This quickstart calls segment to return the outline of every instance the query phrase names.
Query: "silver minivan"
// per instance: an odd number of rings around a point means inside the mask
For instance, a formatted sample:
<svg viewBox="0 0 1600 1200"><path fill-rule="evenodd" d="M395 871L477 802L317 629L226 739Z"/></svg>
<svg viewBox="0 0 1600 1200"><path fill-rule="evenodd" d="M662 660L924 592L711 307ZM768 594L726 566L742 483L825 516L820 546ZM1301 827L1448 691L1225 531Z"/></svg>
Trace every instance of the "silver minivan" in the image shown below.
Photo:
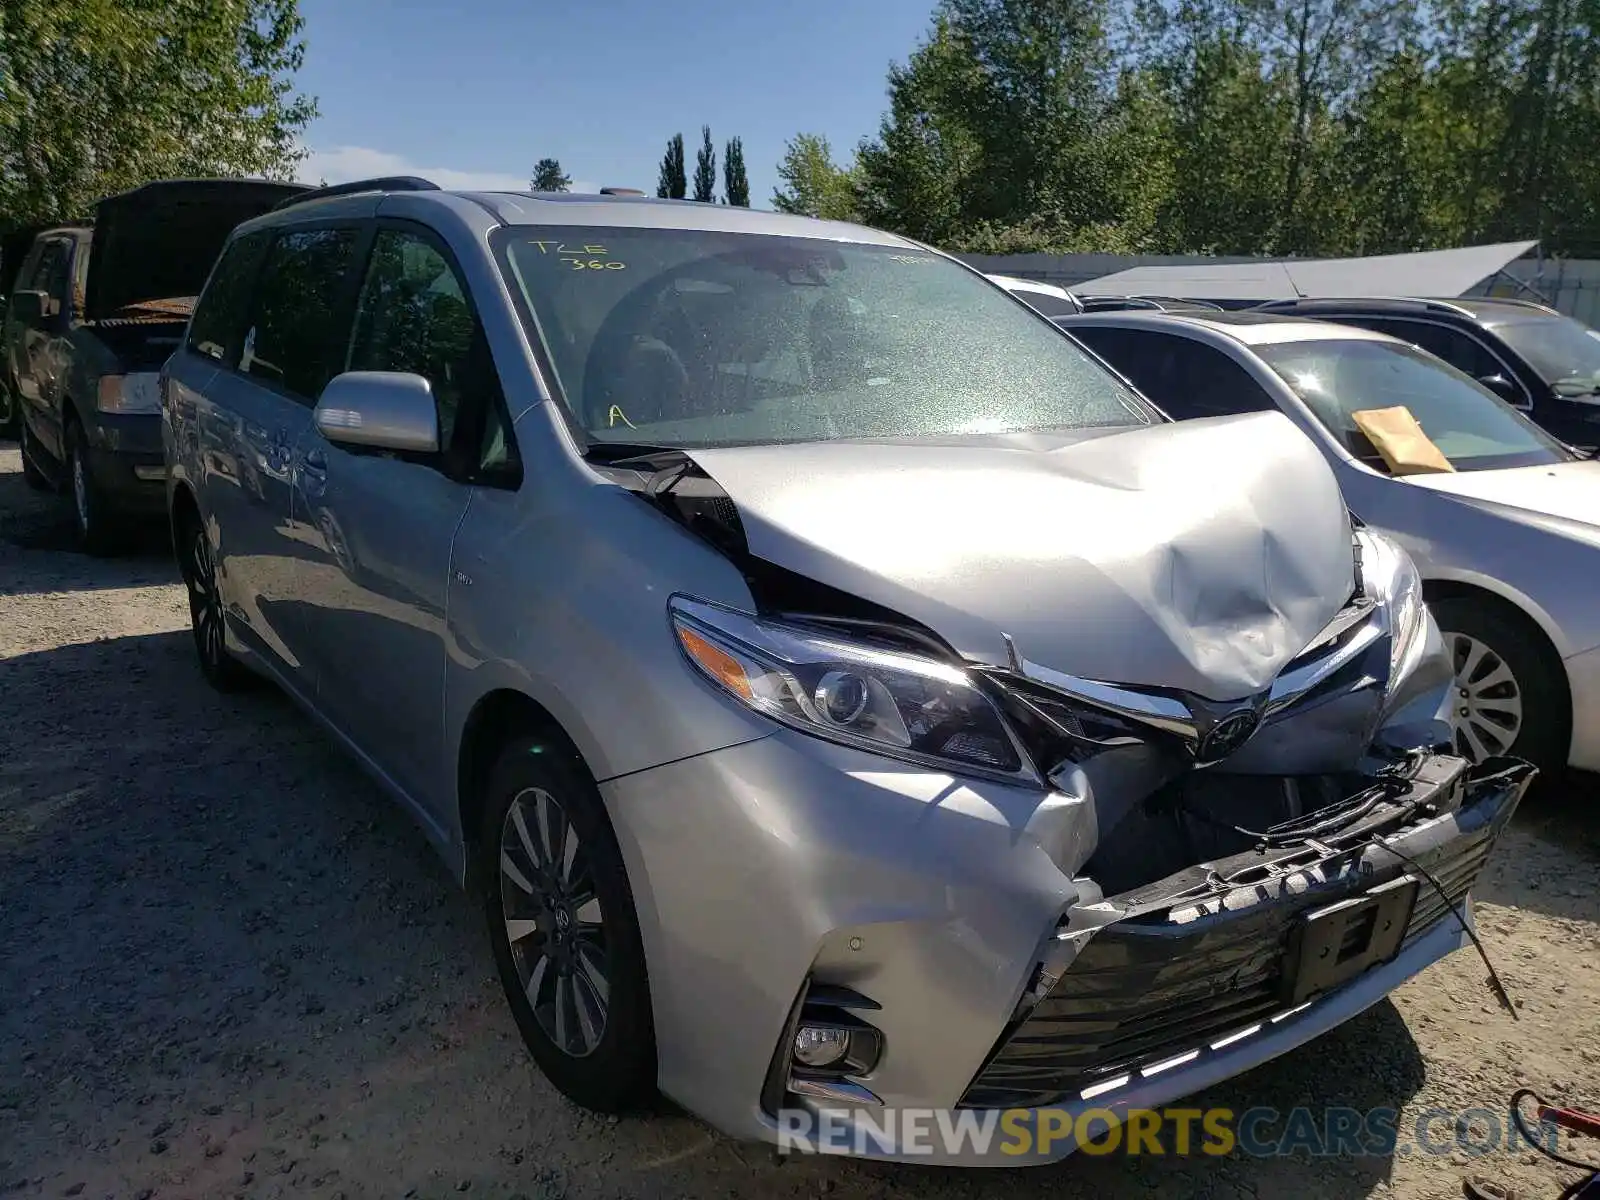
<svg viewBox="0 0 1600 1200"><path fill-rule="evenodd" d="M1270 1058L1342 1022L1463 942L1469 892L1533 773L1515 759L1466 764L1437 716L1451 669L1407 555L1351 520L1323 458L1281 414L1171 424L1042 316L954 259L888 233L731 207L608 196L455 193L409 179L320 189L236 230L162 379L170 509L204 675L221 688L266 676L301 704L407 808L481 906L511 1010L543 1072L581 1105L616 1111L662 1092L732 1135L777 1141L827 1112L839 1149L923 1161L974 1161L972 1145L907 1145L897 1111L1077 1116L1163 1103ZM1077 1141L1058 1135L1019 1160L1061 1158Z"/></svg>

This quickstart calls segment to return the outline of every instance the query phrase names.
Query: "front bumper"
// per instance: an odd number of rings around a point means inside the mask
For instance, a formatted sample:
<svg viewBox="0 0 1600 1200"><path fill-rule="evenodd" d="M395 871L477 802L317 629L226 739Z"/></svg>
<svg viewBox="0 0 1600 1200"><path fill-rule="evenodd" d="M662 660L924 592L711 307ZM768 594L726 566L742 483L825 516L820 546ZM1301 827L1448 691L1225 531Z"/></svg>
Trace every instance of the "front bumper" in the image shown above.
<svg viewBox="0 0 1600 1200"><path fill-rule="evenodd" d="M1245 905L1236 886L1218 910L1165 928L1173 902L1144 887L1136 897L1102 900L1090 882L1069 880L1040 842L1041 814L1072 799L942 776L786 732L605 783L602 787L628 863L648 959L663 1091L731 1135L779 1142L783 1123L760 1099L799 993L808 980L852 989L881 1007L863 1014L883 1034L883 1057L859 1080L882 1104L841 1112L833 1102L790 1096L783 1107L833 1112L845 1151L908 1161L1009 1165L1058 1159L1075 1149L1070 1139L1021 1159L946 1148L906 1150L879 1137L887 1110L1124 1110L1175 1099L1265 1061L1341 1023L1461 944L1462 934L1443 901L1421 886L1399 953L1325 993L1292 1005L1276 987L1298 916L1409 873L1399 858L1370 846L1339 851L1277 877L1278 895ZM1456 800L1392 833L1394 845L1440 880L1453 902L1463 899L1526 788L1531 771L1513 763L1498 778L1480 768Z"/></svg>
<svg viewBox="0 0 1600 1200"><path fill-rule="evenodd" d="M1572 738L1569 756L1569 765L1580 770L1600 771L1600 646L1567 658L1565 665L1570 692L1572 717Z"/></svg>
<svg viewBox="0 0 1600 1200"><path fill-rule="evenodd" d="M166 507L166 473L160 414L119 414L97 413L88 422L89 464L95 480L117 511L128 514L155 516L164 514Z"/></svg>

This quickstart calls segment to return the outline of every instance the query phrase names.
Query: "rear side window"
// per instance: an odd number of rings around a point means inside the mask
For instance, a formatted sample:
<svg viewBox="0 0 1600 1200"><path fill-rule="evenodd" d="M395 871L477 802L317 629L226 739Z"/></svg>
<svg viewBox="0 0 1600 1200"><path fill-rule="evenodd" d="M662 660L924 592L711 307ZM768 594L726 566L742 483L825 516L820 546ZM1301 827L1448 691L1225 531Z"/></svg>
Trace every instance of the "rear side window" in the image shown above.
<svg viewBox="0 0 1600 1200"><path fill-rule="evenodd" d="M197 304L188 335L188 347L193 351L229 366L236 363L249 314L251 292L262 252L269 235L259 232L234 239L225 250Z"/></svg>
<svg viewBox="0 0 1600 1200"><path fill-rule="evenodd" d="M1479 340L1462 331L1437 324L1400 319L1364 318L1345 322L1396 337L1420 347L1474 378L1481 378L1504 373L1502 365Z"/></svg>
<svg viewBox="0 0 1600 1200"><path fill-rule="evenodd" d="M1276 404L1246 370L1221 351L1186 337L1146 331L1075 325L1070 330L1126 376L1143 394L1177 420L1275 410Z"/></svg>
<svg viewBox="0 0 1600 1200"><path fill-rule="evenodd" d="M242 371L313 403L337 368L337 359L348 338L348 326L342 323L344 287L352 264L358 236L354 228L297 230L279 235L268 251L256 290L253 317L244 337L238 368Z"/></svg>

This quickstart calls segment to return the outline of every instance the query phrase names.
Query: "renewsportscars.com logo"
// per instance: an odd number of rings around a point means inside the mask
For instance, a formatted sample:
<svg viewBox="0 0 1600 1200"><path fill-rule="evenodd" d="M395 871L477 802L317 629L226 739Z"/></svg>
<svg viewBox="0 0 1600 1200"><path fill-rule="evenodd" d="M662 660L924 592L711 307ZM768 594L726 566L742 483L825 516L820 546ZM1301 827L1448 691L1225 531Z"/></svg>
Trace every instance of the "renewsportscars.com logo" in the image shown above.
<svg viewBox="0 0 1600 1200"><path fill-rule="evenodd" d="M1479 1107L1461 1110L1426 1108L1405 1123L1394 1108L1300 1107L1289 1109L1173 1108L1118 1111L1102 1108L1077 1111L1060 1108L993 1110L906 1108L862 1109L786 1109L779 1111L778 1150L788 1152L876 1156L957 1158L969 1161L992 1156L1009 1163L1052 1160L1070 1153L1225 1157L1235 1154L1257 1157L1398 1157L1463 1153L1476 1157L1500 1150L1518 1151L1531 1146L1505 1113ZM1538 1129L1542 1148L1559 1150L1559 1132L1553 1124L1541 1124Z"/></svg>

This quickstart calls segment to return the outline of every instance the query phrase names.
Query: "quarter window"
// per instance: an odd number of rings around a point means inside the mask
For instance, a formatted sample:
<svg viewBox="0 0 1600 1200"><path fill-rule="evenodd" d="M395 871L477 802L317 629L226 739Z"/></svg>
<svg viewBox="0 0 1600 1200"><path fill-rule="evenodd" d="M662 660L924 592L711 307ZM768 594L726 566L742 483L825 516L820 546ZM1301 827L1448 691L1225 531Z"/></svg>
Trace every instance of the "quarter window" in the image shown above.
<svg viewBox="0 0 1600 1200"><path fill-rule="evenodd" d="M430 382L438 411L441 447L450 447L464 394L479 371L481 332L464 286L448 259L429 241L408 232L387 229L378 231L361 291L345 369L353 371L391 371L421 375Z"/></svg>
<svg viewBox="0 0 1600 1200"><path fill-rule="evenodd" d="M269 250L257 291L253 321L245 335L238 368L251 376L270 382L313 403L334 372L338 346L344 341L339 319L344 284L352 263L357 235L353 229L299 230L281 235Z"/></svg>

